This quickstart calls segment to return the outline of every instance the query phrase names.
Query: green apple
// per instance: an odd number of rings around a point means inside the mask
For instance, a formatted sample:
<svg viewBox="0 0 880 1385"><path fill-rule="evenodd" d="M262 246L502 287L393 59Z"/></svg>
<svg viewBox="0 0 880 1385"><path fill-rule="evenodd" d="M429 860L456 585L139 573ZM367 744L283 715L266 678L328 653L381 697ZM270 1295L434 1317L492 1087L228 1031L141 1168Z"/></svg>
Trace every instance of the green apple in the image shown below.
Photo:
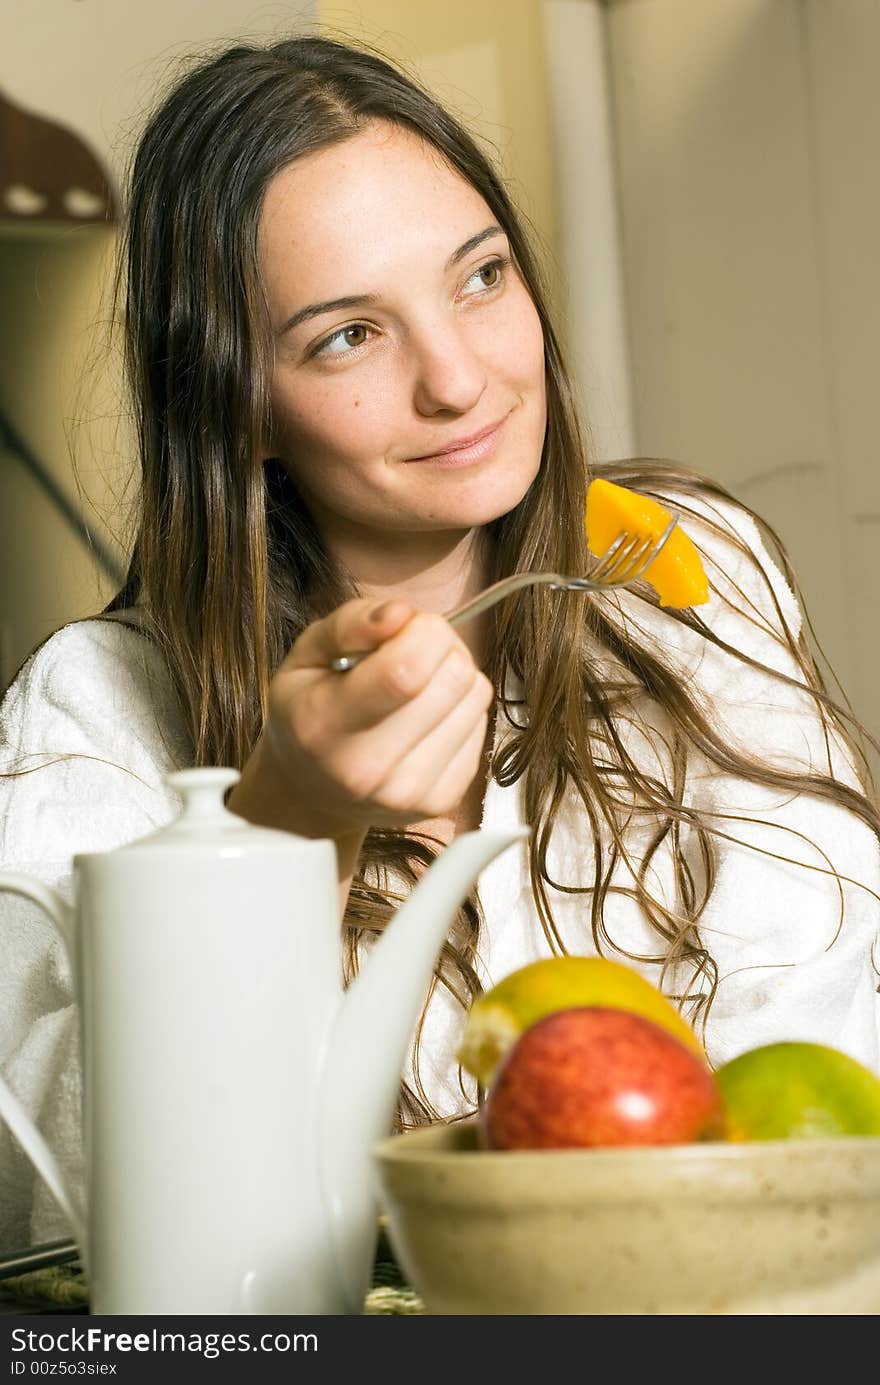
<svg viewBox="0 0 880 1385"><path fill-rule="evenodd" d="M715 1074L725 1110L726 1139L743 1141L844 1136L880 1136L880 1078L862 1064L838 1050L815 1042L781 1042L753 1048L718 1068Z"/></svg>

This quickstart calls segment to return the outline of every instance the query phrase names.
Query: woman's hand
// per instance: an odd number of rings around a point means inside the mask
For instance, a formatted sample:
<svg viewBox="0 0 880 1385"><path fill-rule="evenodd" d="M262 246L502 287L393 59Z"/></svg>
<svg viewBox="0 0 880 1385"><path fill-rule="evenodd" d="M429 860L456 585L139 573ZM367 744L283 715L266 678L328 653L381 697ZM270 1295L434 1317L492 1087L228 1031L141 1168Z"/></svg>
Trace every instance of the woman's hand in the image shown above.
<svg viewBox="0 0 880 1385"><path fill-rule="evenodd" d="M270 683L267 719L260 739L228 801L230 809L252 821L315 837L331 837L336 841L341 884L347 885L369 826L401 826L451 813L461 801L479 769L494 691L491 683L476 666L466 645L442 616L424 613L396 598L378 607L375 601L359 599L344 604L326 618L313 623L298 638ZM339 674L328 669L331 658L353 649L371 651L352 670Z"/></svg>

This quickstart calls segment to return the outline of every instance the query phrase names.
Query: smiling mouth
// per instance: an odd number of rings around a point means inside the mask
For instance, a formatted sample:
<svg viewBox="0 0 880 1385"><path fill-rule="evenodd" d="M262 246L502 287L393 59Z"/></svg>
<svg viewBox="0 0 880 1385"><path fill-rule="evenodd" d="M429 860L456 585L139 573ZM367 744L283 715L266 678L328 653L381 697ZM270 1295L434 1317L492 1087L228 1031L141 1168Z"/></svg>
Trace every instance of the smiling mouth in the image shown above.
<svg viewBox="0 0 880 1385"><path fill-rule="evenodd" d="M430 463L453 465L464 465L480 460L493 450L508 416L467 439L455 444L451 444L437 452L408 459L408 462L417 464Z"/></svg>

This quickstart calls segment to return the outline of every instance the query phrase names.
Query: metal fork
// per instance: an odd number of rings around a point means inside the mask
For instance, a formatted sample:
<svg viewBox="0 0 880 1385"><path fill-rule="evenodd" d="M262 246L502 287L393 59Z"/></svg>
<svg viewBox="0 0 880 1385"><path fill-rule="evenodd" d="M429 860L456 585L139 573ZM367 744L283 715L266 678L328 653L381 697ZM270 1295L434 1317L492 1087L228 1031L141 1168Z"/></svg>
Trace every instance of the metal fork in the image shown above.
<svg viewBox="0 0 880 1385"><path fill-rule="evenodd" d="M455 626L483 612L511 593L530 585L543 584L557 590L602 591L630 584L639 579L659 554L678 523L677 517L672 520L658 539L623 531L606 552L589 577L572 577L550 572L528 572L516 573L493 584L473 598L447 614L446 619ZM343 673L354 667L369 651L360 651L342 655L330 660L329 669Z"/></svg>

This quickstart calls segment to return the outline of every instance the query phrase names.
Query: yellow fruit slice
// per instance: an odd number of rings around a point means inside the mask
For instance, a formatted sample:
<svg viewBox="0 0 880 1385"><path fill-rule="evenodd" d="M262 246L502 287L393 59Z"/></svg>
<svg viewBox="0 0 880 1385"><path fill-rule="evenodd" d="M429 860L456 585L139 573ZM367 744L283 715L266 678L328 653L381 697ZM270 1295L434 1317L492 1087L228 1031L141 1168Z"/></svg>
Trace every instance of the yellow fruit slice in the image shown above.
<svg viewBox="0 0 880 1385"><path fill-rule="evenodd" d="M880 1136L880 1079L870 1069L840 1051L824 1045L805 1042L782 1042L754 1048L718 1068L715 1074L724 1105L727 1140L748 1141L795 1138L802 1139L843 1136Z"/></svg>
<svg viewBox="0 0 880 1385"><path fill-rule="evenodd" d="M591 482L587 492L586 525L588 549L600 558L623 531L646 537L660 538L673 516L653 499L598 477ZM645 571L644 578L658 592L661 606L683 608L705 603L709 598L708 581L698 551L691 540L678 524L660 552Z"/></svg>
<svg viewBox="0 0 880 1385"><path fill-rule="evenodd" d="M477 1078L481 1085L488 1088L498 1064L526 1028L551 1013L575 1007L600 1006L633 1012L659 1025L702 1056L704 1050L692 1028L663 994L630 966L603 958L570 955L539 960L509 974L472 1004L458 1055L463 1068Z"/></svg>

